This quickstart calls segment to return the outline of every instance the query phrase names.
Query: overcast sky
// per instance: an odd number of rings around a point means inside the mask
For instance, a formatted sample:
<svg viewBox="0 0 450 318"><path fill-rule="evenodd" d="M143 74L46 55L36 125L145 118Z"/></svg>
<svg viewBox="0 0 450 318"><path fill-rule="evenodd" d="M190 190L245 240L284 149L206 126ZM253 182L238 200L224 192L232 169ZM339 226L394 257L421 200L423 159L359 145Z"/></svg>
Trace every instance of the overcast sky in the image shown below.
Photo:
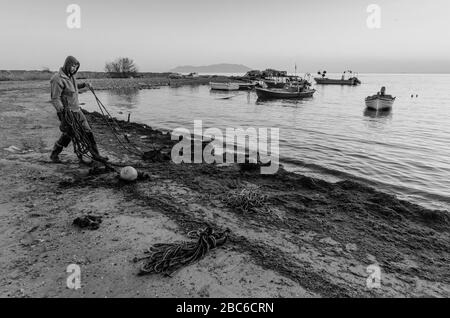
<svg viewBox="0 0 450 318"><path fill-rule="evenodd" d="M301 72L315 72L319 69L338 72L349 69L360 72L404 72L421 73L450 72L450 0L444 0L269 0L130 0L126 1L108 0L0 0L0 69L40 69L45 66L55 70L62 64L66 55L75 55L81 62L81 70L102 71L106 61L122 56L133 57L141 71L166 71L178 65L205 65L217 63L236 63L259 69L271 67L292 71L296 62ZM81 29L69 29L66 25L68 4L77 3L81 8ZM381 29L368 29L366 22L368 15L366 8L373 2L381 7Z"/></svg>

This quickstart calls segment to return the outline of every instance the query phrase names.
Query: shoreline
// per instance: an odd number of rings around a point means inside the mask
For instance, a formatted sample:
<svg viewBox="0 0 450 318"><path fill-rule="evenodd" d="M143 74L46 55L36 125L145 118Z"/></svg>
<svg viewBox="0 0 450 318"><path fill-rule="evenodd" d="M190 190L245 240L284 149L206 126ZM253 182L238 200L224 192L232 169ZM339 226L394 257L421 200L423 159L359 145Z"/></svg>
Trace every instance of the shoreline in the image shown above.
<svg viewBox="0 0 450 318"><path fill-rule="evenodd" d="M253 171L242 171L237 165L173 164L163 154L145 162L134 158L120 149L98 114L86 113L102 151L115 162L136 163L146 167L138 169L149 174L149 179L130 184L119 183L115 173L89 174L89 168L78 164L69 146L64 152L64 164L49 164L48 154L59 133L57 120L52 107L46 100L37 98L34 90L22 88L21 92L6 89L0 98L1 133L6 137L0 142L0 164L2 168L0 210L2 247L0 289L0 296L97 297L354 297L449 297L450 291L448 242L450 238L450 218L447 212L426 209L351 181L332 183L288 172L281 168L276 175L263 176ZM158 275L137 277L137 266L129 261L152 244L187 240L187 231L209 224L218 229L231 228L230 242L208 253L204 259L175 273L172 279ZM144 150L163 148L163 153L173 145L169 135L146 125L119 121L131 140ZM228 199L243 189L257 192L267 198L262 205L251 211L238 211ZM97 231L78 230L70 224L75 217L84 214L102 215L103 222ZM66 266L72 263L81 264L83 275L82 288L76 292L65 287ZM383 276L380 289L367 289L367 267L374 264L381 266ZM14 144L22 151L14 153L4 150Z"/></svg>

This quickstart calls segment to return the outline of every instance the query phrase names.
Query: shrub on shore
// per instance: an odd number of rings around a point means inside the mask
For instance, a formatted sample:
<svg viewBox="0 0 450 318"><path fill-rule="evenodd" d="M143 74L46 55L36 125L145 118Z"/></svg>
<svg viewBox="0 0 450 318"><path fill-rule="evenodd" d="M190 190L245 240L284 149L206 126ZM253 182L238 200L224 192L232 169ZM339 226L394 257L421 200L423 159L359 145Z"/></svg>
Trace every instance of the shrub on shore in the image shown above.
<svg viewBox="0 0 450 318"><path fill-rule="evenodd" d="M137 67L135 64L134 60L126 57L120 57L115 60L116 61L106 63L105 68L105 72L109 74L110 77L115 78L125 78L134 77L137 75L138 71Z"/></svg>

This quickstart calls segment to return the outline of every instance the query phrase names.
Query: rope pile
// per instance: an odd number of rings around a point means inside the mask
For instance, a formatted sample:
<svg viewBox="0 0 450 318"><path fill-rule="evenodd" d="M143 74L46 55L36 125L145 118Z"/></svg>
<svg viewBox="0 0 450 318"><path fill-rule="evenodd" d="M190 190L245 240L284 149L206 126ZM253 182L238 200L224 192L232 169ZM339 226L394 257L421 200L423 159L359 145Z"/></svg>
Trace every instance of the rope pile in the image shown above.
<svg viewBox="0 0 450 318"><path fill-rule="evenodd" d="M244 212L251 212L249 211L257 212L258 209L264 207L268 198L267 195L260 193L257 189L247 188L242 188L244 189L232 190L222 198L222 202L226 203L230 207L239 211Z"/></svg>
<svg viewBox="0 0 450 318"><path fill-rule="evenodd" d="M149 255L139 258L135 258L134 262L146 261L140 270L139 275L153 274L162 273L169 276L181 267L189 265L203 258L208 251L224 244L227 240L230 231L228 229L223 232L215 233L210 227L206 227L205 229L189 232L187 237L198 240L195 242L184 242L176 244L167 244L165 243L157 244L149 248L145 253Z"/></svg>

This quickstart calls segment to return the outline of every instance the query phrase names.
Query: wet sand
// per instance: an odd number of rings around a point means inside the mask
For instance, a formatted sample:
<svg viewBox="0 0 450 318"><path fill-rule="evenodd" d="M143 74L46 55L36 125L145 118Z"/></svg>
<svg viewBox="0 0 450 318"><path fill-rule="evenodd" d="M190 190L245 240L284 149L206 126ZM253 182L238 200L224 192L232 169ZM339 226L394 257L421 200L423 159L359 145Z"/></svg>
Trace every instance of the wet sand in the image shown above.
<svg viewBox="0 0 450 318"><path fill-rule="evenodd" d="M120 148L101 118L95 114L87 114L102 151L115 162L140 166L139 171L148 173L151 178L130 184L120 183L116 173L89 174L89 167L79 165L70 146L62 155L63 164L51 164L48 158L52 147L59 134L57 117L51 104L40 93L49 91L46 82L0 83L0 164L1 168L0 215L0 296L17 297L381 297L450 297L450 269L449 265L450 219L448 212L428 210L351 181L331 183L291 173L281 169L276 175L264 176L255 171L243 171L238 165L176 164L162 160L138 160ZM137 276L138 266L131 260L152 244L188 240L186 233L207 224L220 229L230 228L230 240L224 246L212 251L202 260L175 273L172 277L154 276ZM168 153L173 142L169 136L144 125L121 122L132 141L144 151L161 148ZM228 197L243 189L255 191L265 197L264 204L250 211L242 211L229 205ZM104 219L98 231L80 230L71 225L74 218L86 214L100 215ZM81 289L74 291L66 287L68 264L78 264L81 268ZM381 267L381 288L367 288L367 267L375 264Z"/></svg>

